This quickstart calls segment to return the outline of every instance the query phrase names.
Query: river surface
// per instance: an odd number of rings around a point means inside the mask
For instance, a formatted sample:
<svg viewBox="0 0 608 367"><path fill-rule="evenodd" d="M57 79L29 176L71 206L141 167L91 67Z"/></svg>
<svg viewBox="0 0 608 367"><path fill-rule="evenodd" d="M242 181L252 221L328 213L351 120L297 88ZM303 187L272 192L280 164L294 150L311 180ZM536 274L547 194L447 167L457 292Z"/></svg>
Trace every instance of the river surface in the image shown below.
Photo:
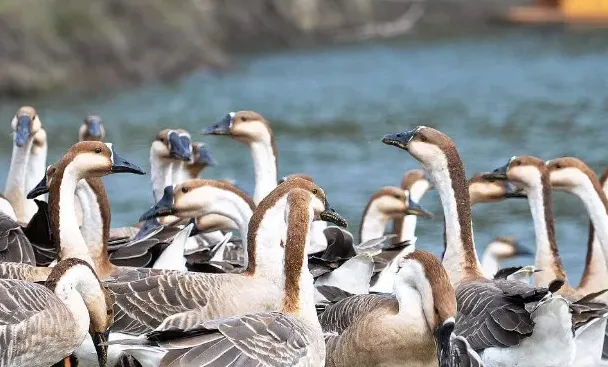
<svg viewBox="0 0 608 367"><path fill-rule="evenodd" d="M147 168L150 142L161 128L185 128L193 134L194 140L206 142L221 165L203 172L206 177L235 179L238 185L251 193L253 189L252 161L245 146L226 137L201 136L198 132L232 110L249 109L262 113L271 122L279 152L279 175L306 171L324 188L332 205L349 220L352 232L358 233L360 217L370 195L384 185L399 185L403 171L420 166L408 153L380 143L383 134L403 131L421 124L437 128L454 138L465 164L467 176L503 165L511 155L534 155L545 159L573 155L585 160L598 174L607 166L608 110L608 38L606 33L503 29L490 34L431 37L416 36L392 41L255 55L240 58L235 69L222 75L198 73L170 85L155 85L92 97L71 94L27 101L15 101L0 103L0 117L6 124L0 140L0 180L3 186L11 155L10 119L21 104L35 105L49 136L49 162L54 162L77 138L77 131L85 114L101 114L109 142L113 142L118 152ZM475 206L473 219L476 243L480 251L496 235L514 235L527 247L534 247L534 232L527 202L523 200ZM561 192L554 195L558 245L572 283L578 282L585 259L588 221L583 205L573 196ZM152 202L150 176L116 175L105 179L113 213L112 226L131 225ZM434 221L418 221L418 247L440 253L442 245L443 219L437 192L431 192L420 202L437 215ZM534 260L531 256L509 262L531 264Z"/></svg>

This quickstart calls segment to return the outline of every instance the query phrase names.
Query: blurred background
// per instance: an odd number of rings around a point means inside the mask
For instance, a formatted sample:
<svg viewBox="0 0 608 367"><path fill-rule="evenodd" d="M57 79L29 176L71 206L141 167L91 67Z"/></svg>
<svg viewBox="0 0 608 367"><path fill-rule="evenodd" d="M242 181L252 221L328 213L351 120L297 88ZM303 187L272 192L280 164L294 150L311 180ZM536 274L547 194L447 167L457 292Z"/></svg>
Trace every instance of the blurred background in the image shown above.
<svg viewBox="0 0 608 367"><path fill-rule="evenodd" d="M20 105L35 106L49 136L49 165L77 140L77 131L85 115L101 114L108 137L121 154L149 169L149 145L160 129L181 127L191 131L194 141L206 141L220 165L204 172L205 177L234 179L245 191L253 192L253 167L247 147L226 137L200 136L199 131L234 110L249 109L262 113L271 123L278 147L279 175L308 172L325 190L332 205L347 218L355 235L369 195L384 185L399 185L403 171L420 165L406 153L380 143L383 134L403 131L421 124L437 128L454 138L465 164L468 176L503 165L511 155L529 154L545 159L571 155L581 158L599 174L606 168L608 101L608 32L602 29L608 22L607 0L518 1L502 0L183 0L177 1L149 0L84 2L77 0L1 0L0 5L0 114L6 132L0 135L0 183L4 184L11 154L10 120ZM534 233L526 200L475 206L473 223L478 252L496 235L513 235L530 248L534 248ZM588 218L582 204L574 197L559 192L554 195L558 244L569 275L576 285L585 260ZM116 175L105 179L113 211L112 226L131 225L152 203L150 176ZM443 218L437 192L429 192L421 203L437 215L434 221L419 220L418 247L438 253L442 250ZM534 263L532 256L514 263Z"/></svg>

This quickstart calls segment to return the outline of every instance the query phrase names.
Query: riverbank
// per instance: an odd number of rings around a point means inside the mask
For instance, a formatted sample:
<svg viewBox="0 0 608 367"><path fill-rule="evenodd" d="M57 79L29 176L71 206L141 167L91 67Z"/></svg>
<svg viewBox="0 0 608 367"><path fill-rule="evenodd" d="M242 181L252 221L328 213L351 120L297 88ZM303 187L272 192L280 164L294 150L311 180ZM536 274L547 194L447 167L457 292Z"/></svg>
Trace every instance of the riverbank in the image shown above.
<svg viewBox="0 0 608 367"><path fill-rule="evenodd" d="M399 0L184 0L168 2L164 0L108 0L93 2L83 2L79 0L6 0L0 7L0 97L27 97L56 91L73 90L91 91L128 86L151 81L169 81L199 69L220 69L229 67L232 54L341 41L349 42L381 36L389 37L409 32L420 23L429 28L483 21L484 15L489 9L504 5L504 1L492 0L480 5L469 0L424 1L415 5Z"/></svg>

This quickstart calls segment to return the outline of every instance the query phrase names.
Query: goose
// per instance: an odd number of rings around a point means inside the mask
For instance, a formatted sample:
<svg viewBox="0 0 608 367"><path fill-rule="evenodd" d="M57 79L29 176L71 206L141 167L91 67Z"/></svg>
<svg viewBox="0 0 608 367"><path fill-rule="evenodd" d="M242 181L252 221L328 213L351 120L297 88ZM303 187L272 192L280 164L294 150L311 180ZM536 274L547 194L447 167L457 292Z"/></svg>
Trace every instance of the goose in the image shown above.
<svg viewBox="0 0 608 367"><path fill-rule="evenodd" d="M280 280L282 276L282 249L280 242L285 229L284 220L285 207L288 193L294 189L306 190L311 197L315 211L315 217L343 226L347 223L330 207L322 189L309 181L293 178L276 187L256 208L247 227L247 255L246 272L238 274L211 274L179 272L150 277L135 282L105 283L116 296L115 305L116 316L112 331L136 335L151 331L160 326L167 327L171 326L188 327L202 321L254 312L278 310L281 297ZM186 185L178 185L174 191L174 203L181 202L180 197L187 194L191 188ZM220 190L213 186L207 186L200 189L208 192L209 196L218 195ZM233 195L238 195L235 188L231 188Z"/></svg>
<svg viewBox="0 0 608 367"><path fill-rule="evenodd" d="M0 211L0 263L8 262L25 263L23 264L35 265L36 261L31 243L19 225L8 215Z"/></svg>
<svg viewBox="0 0 608 367"><path fill-rule="evenodd" d="M159 366L182 365L226 366L233 364L267 366L323 366L325 355L325 345L322 332L315 311L313 300L312 275L308 272L306 252L305 248L309 242L310 226L313 220L319 219L317 197L312 195L309 190L295 188L287 194L284 216L287 226L282 276L280 280L282 291L278 311L267 311L199 322L191 327L161 328L148 333L145 337L137 340L115 341L110 343L130 343L137 347L160 347L168 351Z"/></svg>
<svg viewBox="0 0 608 367"><path fill-rule="evenodd" d="M155 139L151 145L150 152L151 176L154 200L157 201L161 199L165 187L173 184L176 178L181 179L183 169L174 169L182 166L182 163L190 160L192 155L190 136L187 131L179 129L175 130L169 129L164 129L157 134ZM180 171L174 175L174 171Z"/></svg>
<svg viewBox="0 0 608 367"><path fill-rule="evenodd" d="M78 133L79 141L103 141L105 137L105 130L102 121L101 117L97 115L90 115L85 117L83 123L80 127Z"/></svg>
<svg viewBox="0 0 608 367"><path fill-rule="evenodd" d="M552 188L556 190L562 190L575 195L584 203L591 220L591 226L587 251L587 256L584 271L577 290L583 294L601 291L608 288L608 268L603 254L604 248L608 249L604 244L608 244L608 200L596 175L586 164L577 158L569 157L563 157L546 162ZM608 296L605 292L597 298L605 302L608 302Z"/></svg>
<svg viewBox="0 0 608 367"><path fill-rule="evenodd" d="M213 167L217 165L217 161L216 160L204 143L196 142L192 144L192 160L185 166L186 174L186 179L191 179L198 178L203 170L208 167Z"/></svg>
<svg viewBox="0 0 608 367"><path fill-rule="evenodd" d="M405 172L402 178L401 185L401 189L409 192L409 197L412 202L419 203L426 192L432 188L432 184L427 179L424 170L418 169L412 169ZM394 239L392 243L400 243L405 241L409 241L411 245L415 245L415 232L417 221L417 215L408 215L404 217L398 217L393 220L393 233L397 235ZM409 251L414 251L411 247Z"/></svg>
<svg viewBox="0 0 608 367"><path fill-rule="evenodd" d="M36 204L30 200L26 200L26 194L30 185L35 185L36 183L44 173L46 157L46 134L43 129L42 124L38 115L33 107L25 106L19 109L13 118L11 124L14 133L13 138L13 149L10 167L8 172L4 195L13 208L17 220L22 223L27 223L37 210ZM40 162L42 162L42 170L36 171L40 166Z"/></svg>
<svg viewBox="0 0 608 367"><path fill-rule="evenodd" d="M257 204L276 187L278 178L277 174L278 168L278 158L274 135L267 120L263 116L256 112L250 111L229 112L221 121L220 121L207 128L202 130L202 134L207 135L227 135L238 141L245 143L249 146L254 163L255 185L253 200Z"/></svg>
<svg viewBox="0 0 608 367"><path fill-rule="evenodd" d="M497 271L493 278L496 279L504 279L521 281L527 284L531 284L531 279L534 273L541 271L541 269L537 269L534 265L529 265L521 267L523 266L503 268Z"/></svg>
<svg viewBox="0 0 608 367"><path fill-rule="evenodd" d="M487 246L482 256L481 263L484 275L488 278L493 278L500 268L500 262L512 258L519 256L525 256L534 254L530 250L520 245L518 241L513 237L507 236L497 236Z"/></svg>
<svg viewBox="0 0 608 367"><path fill-rule="evenodd" d="M52 270L44 286L39 284L13 279L0 279L0 366L18 366L47 367L68 357L82 342L89 331L97 344L98 361L101 367L105 365L105 348L98 344L106 341L106 331L112 322L113 314L111 296L104 288L87 262L78 259L68 258L58 263Z"/></svg>
<svg viewBox="0 0 608 367"><path fill-rule="evenodd" d="M535 157L527 156L511 157L505 166L498 168L486 177L494 179L507 179L517 186L526 191L533 219L537 244L535 266L543 271L534 273L533 278L534 284L541 286L549 285L554 279L558 279L564 283L557 293L573 303L577 313L573 317L573 325L575 329L576 355L574 362L576 366L596 366L600 363L603 345L603 338L608 316L608 305L601 303L589 303L603 292L587 294L576 288L570 286L562 264L555 238L555 232L552 205L550 174L545 162ZM602 202L602 211L606 210ZM568 176L557 173L557 176Z"/></svg>
<svg viewBox="0 0 608 367"><path fill-rule="evenodd" d="M437 258L430 253L418 249L405 256L394 282L394 294L380 294L358 295L343 299L328 307L319 318L324 332L328 333L326 349L326 366L449 366L450 354L449 339L453 329L456 315L456 301L453 289L446 272Z"/></svg>
<svg viewBox="0 0 608 367"><path fill-rule="evenodd" d="M464 366L462 356L478 357L482 363L491 366L571 366L575 353L575 344L571 330L572 320L568 302L563 297L554 295L546 288L535 288L518 281L508 280L490 280L484 277L475 249L472 233L471 208L464 167L454 143L448 136L433 128L418 126L412 130L384 136L382 143L405 150L416 159L431 176L439 193L445 217L445 250L442 263L454 288L458 307L453 337L466 342L467 350L457 348L464 343L452 343L453 366Z"/></svg>

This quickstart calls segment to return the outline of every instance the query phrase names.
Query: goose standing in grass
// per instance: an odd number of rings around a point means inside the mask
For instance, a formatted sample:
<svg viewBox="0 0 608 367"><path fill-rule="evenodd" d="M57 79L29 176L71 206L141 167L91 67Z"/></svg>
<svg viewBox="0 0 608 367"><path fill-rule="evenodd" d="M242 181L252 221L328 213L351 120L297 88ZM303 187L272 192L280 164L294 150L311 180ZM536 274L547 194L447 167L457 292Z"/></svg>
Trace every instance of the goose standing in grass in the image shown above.
<svg viewBox="0 0 608 367"><path fill-rule="evenodd" d="M394 282L394 294L379 294L359 295L346 298L328 307L320 317L321 326L328 335L327 344L326 366L435 366L446 367L450 365L450 336L454 328L454 319L456 315L456 301L453 288L445 271L439 260L426 251L416 250L405 256Z"/></svg>
<svg viewBox="0 0 608 367"><path fill-rule="evenodd" d="M315 212L315 219L325 220L345 227L345 221L330 208L323 190L312 182L294 177L280 185L258 205L252 216L247 229L247 267L244 273L234 274L174 273L150 277L139 281L124 283L106 283L116 298L115 308L116 318L111 330L136 335L154 330L162 324L164 328L174 326L186 328L202 321L261 311L279 310L282 291L280 287L283 271L283 251L280 244L286 230L284 216L287 203L287 196L292 189L307 190ZM189 192L187 185L175 192L174 202L180 202L179 196Z"/></svg>
<svg viewBox="0 0 608 367"><path fill-rule="evenodd" d="M90 265L79 259L68 258L60 262L52 269L45 286L20 280L0 279L0 366L18 366L47 367L69 356L82 342L89 331L97 345L98 361L101 367L105 365L105 348L98 344L106 341L106 331L113 320L112 300L110 295L101 284Z"/></svg>
<svg viewBox="0 0 608 367"><path fill-rule="evenodd" d="M383 143L405 150L420 162L425 170L430 174L439 193L444 213L446 247L442 263L455 290L458 307L453 338L461 342L453 344L453 366L462 366L466 360L480 356L481 362L489 366L571 366L576 351L572 333L572 318L567 301L563 297L552 295L547 288L535 288L518 281L502 280L490 280L484 277L475 249L472 233L471 208L464 167L454 143L449 137L432 128L420 126L410 131L387 135L382 139ZM468 349L460 349L465 344Z"/></svg>
<svg viewBox="0 0 608 367"><path fill-rule="evenodd" d="M122 343L133 344L132 348L160 347L168 352L160 362L160 366L178 365L185 366L198 365L223 367L231 365L262 366L323 366L325 357L325 344L313 302L313 281L307 265L306 247L309 242L311 222L319 219L319 203L315 203L317 197L307 190L295 188L287 193L285 209L283 216L287 226L282 275L279 280L282 295L278 306L274 312L261 312L199 322L190 327L160 328L149 333L143 338L135 340L115 341L111 343ZM335 212L329 212L329 216L335 216ZM265 206L262 200L260 207Z"/></svg>
<svg viewBox="0 0 608 367"><path fill-rule="evenodd" d="M535 157L527 156L511 157L506 165L485 176L495 179L507 179L517 186L526 191L533 219L536 239L536 255L535 266L543 271L534 274L533 279L535 284L539 286L547 286L557 279L564 283L557 293L573 303L574 311L572 324L575 329L576 355L574 362L576 366L597 366L600 362L603 345L603 338L608 316L608 306L600 302L592 303L599 293L589 295L576 288L570 286L560 258L556 241L552 205L550 174L545 162ZM605 214L605 207L600 201L602 210Z"/></svg>
<svg viewBox="0 0 608 367"><path fill-rule="evenodd" d="M9 171L7 177L4 195L13 208L17 221L21 223L28 223L31 217L36 213L38 208L34 202L26 199L26 195L30 188L35 186L43 175L46 167L46 154L47 150L46 135L39 117L34 107L24 106L19 109L13 118L11 124L13 132L13 149Z"/></svg>

